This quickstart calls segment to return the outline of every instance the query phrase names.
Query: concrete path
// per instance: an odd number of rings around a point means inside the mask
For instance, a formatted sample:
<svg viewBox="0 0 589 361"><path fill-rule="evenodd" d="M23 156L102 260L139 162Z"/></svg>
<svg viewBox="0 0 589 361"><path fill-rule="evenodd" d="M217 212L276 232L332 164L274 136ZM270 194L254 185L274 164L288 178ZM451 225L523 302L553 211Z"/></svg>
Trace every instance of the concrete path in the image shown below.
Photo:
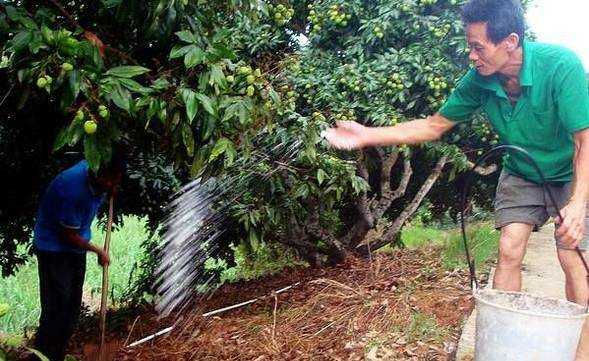
<svg viewBox="0 0 589 361"><path fill-rule="evenodd" d="M524 260L522 276L523 280L522 290L528 293L557 298L565 298L564 287L564 275L559 264L556 253L553 237L554 227L552 224L548 224L537 232L532 233ZM456 361L470 361L474 359L475 324L476 316L476 309L468 319L463 330L459 343L456 356ZM494 269L492 269L488 285L486 286L491 287L494 273Z"/></svg>

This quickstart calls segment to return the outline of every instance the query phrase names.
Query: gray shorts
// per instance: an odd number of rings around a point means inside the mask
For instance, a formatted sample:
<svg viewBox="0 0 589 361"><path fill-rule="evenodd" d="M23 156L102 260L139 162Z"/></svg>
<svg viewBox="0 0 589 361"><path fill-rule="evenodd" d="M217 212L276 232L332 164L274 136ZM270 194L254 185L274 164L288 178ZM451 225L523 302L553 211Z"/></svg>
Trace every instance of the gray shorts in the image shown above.
<svg viewBox="0 0 589 361"><path fill-rule="evenodd" d="M521 223L532 224L536 230L547 222L550 217L555 217L557 214L549 197L547 192L542 186L511 174L502 170L496 191L496 196L494 204L495 212L495 227L498 229L511 223ZM572 182L568 182L561 185L548 185L554 197L559 209L563 208L568 202L572 188ZM585 222L585 235L578 247L582 250L587 250L589 243L589 210ZM556 247L564 249L568 248L561 245L558 237L556 240Z"/></svg>

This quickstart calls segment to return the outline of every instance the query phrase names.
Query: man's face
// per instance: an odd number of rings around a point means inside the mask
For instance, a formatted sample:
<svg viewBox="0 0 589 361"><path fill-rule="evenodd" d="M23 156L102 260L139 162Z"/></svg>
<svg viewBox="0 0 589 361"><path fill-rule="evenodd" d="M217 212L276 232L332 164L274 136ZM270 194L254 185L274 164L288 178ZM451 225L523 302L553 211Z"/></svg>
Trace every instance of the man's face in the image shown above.
<svg viewBox="0 0 589 361"><path fill-rule="evenodd" d="M478 73L484 76L489 76L499 71L506 64L509 59L509 54L507 45L504 40L495 45L487 36L487 24L480 22L466 25L466 36L468 45L470 50L469 59L472 62Z"/></svg>
<svg viewBox="0 0 589 361"><path fill-rule="evenodd" d="M114 174L110 173L96 178L96 182L101 191L111 194L115 189L121 183L122 179L122 174Z"/></svg>

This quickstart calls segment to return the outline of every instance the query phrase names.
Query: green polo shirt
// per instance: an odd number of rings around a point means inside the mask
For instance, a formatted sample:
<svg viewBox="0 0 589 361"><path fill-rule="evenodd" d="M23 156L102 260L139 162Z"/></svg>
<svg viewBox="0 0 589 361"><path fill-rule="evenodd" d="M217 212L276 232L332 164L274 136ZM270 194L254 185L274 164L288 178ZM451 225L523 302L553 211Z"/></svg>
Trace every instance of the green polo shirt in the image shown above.
<svg viewBox="0 0 589 361"><path fill-rule="evenodd" d="M470 121L474 112L480 109L486 114L501 143L519 146L527 150L543 172L547 181L564 182L571 180L573 171L572 160L574 152L573 136L575 132L589 127L589 92L584 67L578 57L571 51L560 46L524 41L523 46L523 61L520 77L522 92L516 104L512 106L497 76L493 75L486 77L479 74L475 69L471 69L459 82L457 86L439 112L443 116L457 123ZM503 157L504 168L509 172L539 184L540 179L533 167L521 155L511 152Z"/></svg>

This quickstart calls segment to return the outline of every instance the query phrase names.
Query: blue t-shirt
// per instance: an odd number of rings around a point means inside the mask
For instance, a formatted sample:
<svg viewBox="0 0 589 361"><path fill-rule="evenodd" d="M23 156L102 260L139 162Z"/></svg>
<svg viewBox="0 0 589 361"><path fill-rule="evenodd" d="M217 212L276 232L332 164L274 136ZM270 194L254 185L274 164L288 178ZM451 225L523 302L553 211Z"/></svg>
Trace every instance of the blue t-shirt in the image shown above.
<svg viewBox="0 0 589 361"><path fill-rule="evenodd" d="M85 251L69 245L63 240L62 232L64 227L78 230L79 235L87 241L91 240L91 225L105 196L98 192L89 184L88 163L84 160L60 173L49 185L39 207L34 232L34 245L37 250L55 252L63 252L84 253Z"/></svg>

